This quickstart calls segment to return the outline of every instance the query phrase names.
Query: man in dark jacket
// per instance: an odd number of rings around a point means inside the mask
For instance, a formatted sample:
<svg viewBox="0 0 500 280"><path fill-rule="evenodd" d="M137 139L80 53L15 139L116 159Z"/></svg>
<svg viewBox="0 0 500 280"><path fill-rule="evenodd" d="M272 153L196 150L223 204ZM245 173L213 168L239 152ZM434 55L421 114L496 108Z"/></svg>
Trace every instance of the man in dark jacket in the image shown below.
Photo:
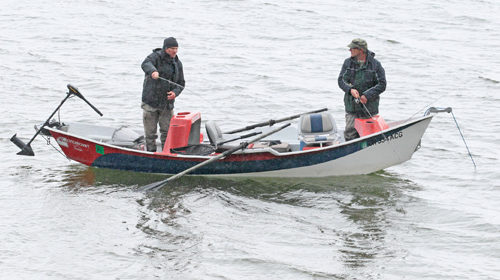
<svg viewBox="0 0 500 280"><path fill-rule="evenodd" d="M182 64L177 55L178 48L178 44L175 38L169 37L164 40L163 48L154 49L152 53L146 57L141 66L145 74L142 96L143 121L146 140L146 145L147 151L156 152L157 125L159 124L161 136L160 137L162 147L164 147L174 106L175 98L178 97L184 88L185 83Z"/></svg>
<svg viewBox="0 0 500 280"><path fill-rule="evenodd" d="M351 57L345 60L338 78L338 86L345 92L344 97L344 102L346 114L346 126L344 134L345 140L347 141L360 137L354 127L355 118L369 118L378 114L379 96L386 88L386 84L385 71L380 62L374 58L375 54L368 50L366 41L362 39L354 39L348 46L351 53Z"/></svg>

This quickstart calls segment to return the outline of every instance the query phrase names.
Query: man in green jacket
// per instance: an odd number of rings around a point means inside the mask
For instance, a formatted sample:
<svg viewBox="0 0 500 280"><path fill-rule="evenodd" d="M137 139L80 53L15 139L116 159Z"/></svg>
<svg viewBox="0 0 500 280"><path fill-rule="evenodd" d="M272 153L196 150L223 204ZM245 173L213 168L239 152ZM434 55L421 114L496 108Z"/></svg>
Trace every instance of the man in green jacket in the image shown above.
<svg viewBox="0 0 500 280"><path fill-rule="evenodd" d="M178 97L184 88L185 83L182 64L177 55L178 47L177 39L170 37L164 40L163 48L154 49L152 53L146 57L141 66L145 74L143 86L142 97L143 120L146 142L147 151L156 152L157 127L160 126L160 138L162 147L164 147L174 106L175 98Z"/></svg>
<svg viewBox="0 0 500 280"><path fill-rule="evenodd" d="M357 38L353 40L348 46L351 53L351 56L345 60L338 78L338 85L344 92L344 102L346 114L346 127L344 133L345 140L347 141L360 137L354 127L354 122L356 118L369 118L378 114L379 96L386 88L386 84L385 71L380 62L374 58L375 53L369 51L365 40Z"/></svg>

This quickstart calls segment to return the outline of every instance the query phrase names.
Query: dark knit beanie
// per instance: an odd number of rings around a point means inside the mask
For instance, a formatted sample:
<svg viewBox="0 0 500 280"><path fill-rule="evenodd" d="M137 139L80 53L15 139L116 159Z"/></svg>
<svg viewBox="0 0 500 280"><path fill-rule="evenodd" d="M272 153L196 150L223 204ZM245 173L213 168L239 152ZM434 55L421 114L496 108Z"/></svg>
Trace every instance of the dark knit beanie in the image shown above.
<svg viewBox="0 0 500 280"><path fill-rule="evenodd" d="M169 37L164 40L163 49L166 50L167 48L178 47L178 45L177 40L173 37Z"/></svg>

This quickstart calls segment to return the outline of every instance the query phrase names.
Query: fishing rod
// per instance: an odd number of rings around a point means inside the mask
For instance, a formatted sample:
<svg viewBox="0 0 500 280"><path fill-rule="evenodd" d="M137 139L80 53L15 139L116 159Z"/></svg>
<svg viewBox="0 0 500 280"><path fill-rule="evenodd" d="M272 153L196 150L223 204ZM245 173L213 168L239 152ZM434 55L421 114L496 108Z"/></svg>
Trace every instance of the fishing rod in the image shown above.
<svg viewBox="0 0 500 280"><path fill-rule="evenodd" d="M364 109L369 116L372 120L376 120L375 119L371 114L364 103L362 102L361 102L360 98L356 98L355 101L357 104L361 103ZM381 123L376 122L382 132L383 128L380 124ZM384 135L385 140L387 140L386 135L382 133L383 137Z"/></svg>
<svg viewBox="0 0 500 280"><path fill-rule="evenodd" d="M227 134L232 134L249 130L259 127L268 126L273 126L274 124L290 120L295 119L303 115L315 113L323 112L328 110L328 108L324 108L322 109L316 110L308 112L302 113L287 117L279 119L273 120L275 119L272 119L268 121L247 126L242 128L236 129L226 132L223 133ZM185 89L185 87L179 84L159 76L158 79L162 80Z"/></svg>
<svg viewBox="0 0 500 280"><path fill-rule="evenodd" d="M160 76L158 76L158 79L165 81L173 85L180 87L184 90L187 90L191 92L196 94L196 93L188 89L186 89L186 87L177 83L174 82L168 79L164 78Z"/></svg>
<svg viewBox="0 0 500 280"><path fill-rule="evenodd" d="M168 79L164 78L160 76L158 76L158 79L162 80L169 83L170 84L180 87L184 90L188 90L187 91L197 95L199 96L203 99L205 99L203 95L200 95L195 92L191 91L193 90L186 89L186 87L177 83L174 82ZM167 105L168 104L165 104L165 109Z"/></svg>
<svg viewBox="0 0 500 280"><path fill-rule="evenodd" d="M361 102L360 98L355 98L355 102L358 104L361 103L366 112L369 116L369 117L373 119L373 117L363 102Z"/></svg>

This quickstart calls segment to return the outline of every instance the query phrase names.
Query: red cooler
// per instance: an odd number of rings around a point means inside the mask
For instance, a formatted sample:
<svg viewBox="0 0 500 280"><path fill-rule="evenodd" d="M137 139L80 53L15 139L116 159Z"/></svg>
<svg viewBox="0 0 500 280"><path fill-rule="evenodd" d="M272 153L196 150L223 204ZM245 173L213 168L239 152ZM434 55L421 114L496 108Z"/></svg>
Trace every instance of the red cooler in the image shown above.
<svg viewBox="0 0 500 280"><path fill-rule="evenodd" d="M360 136L361 137L381 131L389 128L385 121L381 116L377 115L371 118L367 119L358 119L360 118L355 119L355 128Z"/></svg>

